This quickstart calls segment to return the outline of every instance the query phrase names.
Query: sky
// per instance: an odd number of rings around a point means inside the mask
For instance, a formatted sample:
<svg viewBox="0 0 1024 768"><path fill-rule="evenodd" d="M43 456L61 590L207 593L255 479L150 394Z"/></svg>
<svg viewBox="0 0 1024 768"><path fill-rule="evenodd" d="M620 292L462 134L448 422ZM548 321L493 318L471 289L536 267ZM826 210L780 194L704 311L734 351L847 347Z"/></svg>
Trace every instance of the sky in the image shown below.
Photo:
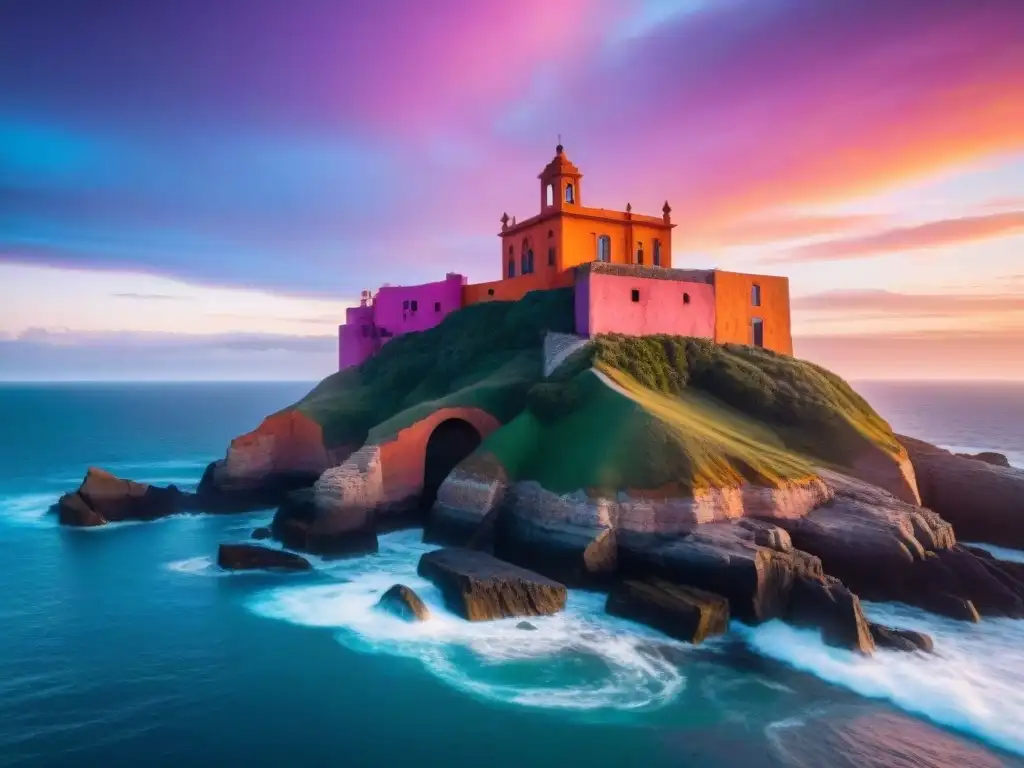
<svg viewBox="0 0 1024 768"><path fill-rule="evenodd" d="M336 368L337 326L362 289L435 280L454 270L477 282L500 278L499 220L504 211L521 219L537 213L539 174L560 139L586 178L586 205L658 214L667 199L673 208L673 265L783 274L790 278L796 353L854 379L1024 379L1024 1L1014 0L309 0L0 0L0 379L318 379Z"/></svg>

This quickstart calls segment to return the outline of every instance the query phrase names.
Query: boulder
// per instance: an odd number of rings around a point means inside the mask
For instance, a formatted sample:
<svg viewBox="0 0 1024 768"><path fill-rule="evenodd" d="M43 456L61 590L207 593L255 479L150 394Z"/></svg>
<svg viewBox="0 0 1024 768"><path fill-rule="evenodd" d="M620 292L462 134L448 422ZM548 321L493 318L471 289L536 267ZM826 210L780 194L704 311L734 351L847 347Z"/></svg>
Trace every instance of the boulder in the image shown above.
<svg viewBox="0 0 1024 768"><path fill-rule="evenodd" d="M728 630L729 616L729 603L724 597L698 589L657 579L644 581L626 581L619 584L610 592L605 609L610 614L648 625L674 638L695 644L701 643L709 636L724 634Z"/></svg>
<svg viewBox="0 0 1024 768"><path fill-rule="evenodd" d="M1000 453L987 451L974 454L960 453L954 454L959 457L976 460L996 466L1010 468L1011 464L1006 456Z"/></svg>
<svg viewBox="0 0 1024 768"><path fill-rule="evenodd" d="M232 477L228 474L226 460L219 460L208 465L200 481L197 491L197 503L202 511L210 513L238 513L278 507L290 492L313 486L319 476L318 472L302 471L276 471L254 476Z"/></svg>
<svg viewBox="0 0 1024 768"><path fill-rule="evenodd" d="M264 540L272 538L272 533L269 527L258 527L252 531L251 538L255 540Z"/></svg>
<svg viewBox="0 0 1024 768"><path fill-rule="evenodd" d="M516 626L516 628L521 630L528 631L536 631L537 627L533 624L527 621L520 621Z"/></svg>
<svg viewBox="0 0 1024 768"><path fill-rule="evenodd" d="M790 594L785 619L794 626L820 628L822 639L826 644L867 654L873 652L875 644L869 625L863 614L859 598L836 579L829 577L814 579L802 575L797 577Z"/></svg>
<svg viewBox="0 0 1024 768"><path fill-rule="evenodd" d="M424 534L424 541L443 545L474 548L487 548L491 544L494 525L505 495L508 483L506 472L498 460L489 454L470 456L454 468L440 485L434 504L429 512Z"/></svg>
<svg viewBox="0 0 1024 768"><path fill-rule="evenodd" d="M986 542L1007 547L1024 549L1024 470L957 455L913 438L898 436L908 451L916 473L923 504L932 509L955 528L958 536L964 540Z"/></svg>
<svg viewBox="0 0 1024 768"><path fill-rule="evenodd" d="M377 536L373 526L373 512L355 509L346 511L335 510L328 515L320 514L315 503L315 491L311 488L290 492L275 514L270 529L273 537L289 548L318 555L334 557L354 556L376 552L378 548Z"/></svg>
<svg viewBox="0 0 1024 768"><path fill-rule="evenodd" d="M378 608L409 622L424 621L430 618L429 610L418 595L410 588L404 585L396 584L387 590L377 603Z"/></svg>
<svg viewBox="0 0 1024 768"><path fill-rule="evenodd" d="M870 623L869 628L875 644L878 648L908 652L921 651L927 653L932 653L934 649L933 639L925 633L914 631L883 626L875 623Z"/></svg>
<svg viewBox="0 0 1024 768"><path fill-rule="evenodd" d="M218 550L218 566L226 570L274 570L307 571L312 570L310 563L304 558L294 553L251 544L221 544Z"/></svg>
<svg viewBox="0 0 1024 768"><path fill-rule="evenodd" d="M441 590L447 609L468 620L475 621L524 616L550 615L562 610L566 604L567 591L564 585L541 575L503 561L483 552L456 548L447 548L424 554L419 561L418 574L431 581Z"/></svg>
<svg viewBox="0 0 1024 768"><path fill-rule="evenodd" d="M56 504L60 523L69 526L93 527L112 522L135 521L149 521L193 510L195 506L193 496L180 490L173 485L165 488L121 479L101 469L90 467L78 491L62 496Z"/></svg>

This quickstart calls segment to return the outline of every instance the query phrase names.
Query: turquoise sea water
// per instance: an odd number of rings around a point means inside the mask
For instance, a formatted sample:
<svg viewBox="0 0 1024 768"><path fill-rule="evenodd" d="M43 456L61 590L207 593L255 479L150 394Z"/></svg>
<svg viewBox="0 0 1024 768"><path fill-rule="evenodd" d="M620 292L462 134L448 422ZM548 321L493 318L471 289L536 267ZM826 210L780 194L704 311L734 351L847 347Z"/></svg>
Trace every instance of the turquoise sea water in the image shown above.
<svg viewBox="0 0 1024 768"><path fill-rule="evenodd" d="M895 606L869 606L873 615L934 633L940 653L933 658L881 653L869 661L823 647L814 635L776 624L750 629L735 624L732 636L696 650L602 613L602 597L575 592L564 615L536 620L537 631L519 630L512 621L470 625L444 613L433 590L414 575L423 546L416 530L383 536L379 555L318 565L311 575L219 574L212 559L220 542L244 539L271 511L227 517L186 517L86 531L59 529L45 509L93 463L136 480L194 485L208 460L221 456L228 440L309 389L299 384L0 385L0 765L61 766L266 765L613 766L1021 765L1024 744L1024 622L989 622L970 628ZM896 427L937 442L1024 455L1024 389L862 387ZM420 590L436 615L427 625L408 626L369 610L381 591L400 581Z"/></svg>

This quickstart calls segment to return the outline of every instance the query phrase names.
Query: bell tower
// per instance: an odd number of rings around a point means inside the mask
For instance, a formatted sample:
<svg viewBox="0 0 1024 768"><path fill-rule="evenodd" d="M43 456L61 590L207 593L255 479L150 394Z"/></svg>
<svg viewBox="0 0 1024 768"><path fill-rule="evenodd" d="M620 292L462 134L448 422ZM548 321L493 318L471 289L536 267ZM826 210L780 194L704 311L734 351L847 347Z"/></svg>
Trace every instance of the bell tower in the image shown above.
<svg viewBox="0 0 1024 768"><path fill-rule="evenodd" d="M556 148L556 154L539 175L541 191L541 212L545 213L552 210L562 210L571 209L582 205L581 190L582 173L566 156L563 145L559 143Z"/></svg>

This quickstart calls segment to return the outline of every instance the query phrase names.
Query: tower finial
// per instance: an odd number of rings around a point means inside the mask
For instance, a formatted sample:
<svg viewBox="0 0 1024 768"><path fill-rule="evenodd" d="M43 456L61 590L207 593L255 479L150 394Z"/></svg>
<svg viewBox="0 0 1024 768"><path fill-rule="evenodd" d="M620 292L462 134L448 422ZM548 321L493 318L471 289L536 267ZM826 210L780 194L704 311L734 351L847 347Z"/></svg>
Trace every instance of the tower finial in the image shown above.
<svg viewBox="0 0 1024 768"><path fill-rule="evenodd" d="M564 150L562 143L561 133L557 133L558 143L556 149L556 154L562 154Z"/></svg>

